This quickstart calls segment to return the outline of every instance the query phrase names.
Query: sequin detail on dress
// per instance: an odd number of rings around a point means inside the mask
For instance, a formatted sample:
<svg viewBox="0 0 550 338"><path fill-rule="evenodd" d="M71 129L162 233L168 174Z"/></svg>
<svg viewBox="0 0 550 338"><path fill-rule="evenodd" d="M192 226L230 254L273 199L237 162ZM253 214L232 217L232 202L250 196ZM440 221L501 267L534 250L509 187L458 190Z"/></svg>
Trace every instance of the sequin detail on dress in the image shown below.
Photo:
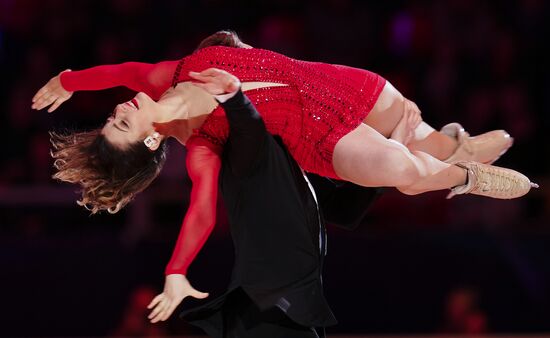
<svg viewBox="0 0 550 338"><path fill-rule="evenodd" d="M177 68L179 78L176 82L189 81L188 71L200 71L213 67L225 70L235 75L243 82L271 82L289 85L282 87L270 87L252 90L246 93L264 119L266 126L270 133L280 136L294 158L304 170L333 178L338 178L333 168L332 157L335 145L342 137L356 128L365 118L376 102L385 84L385 79L374 73L364 70L350 67L314 62L299 61L274 52L260 49L246 49L216 46L203 49L181 60ZM228 126L223 110L219 107L208 118L196 134L207 139L216 144L222 145L227 138Z"/></svg>

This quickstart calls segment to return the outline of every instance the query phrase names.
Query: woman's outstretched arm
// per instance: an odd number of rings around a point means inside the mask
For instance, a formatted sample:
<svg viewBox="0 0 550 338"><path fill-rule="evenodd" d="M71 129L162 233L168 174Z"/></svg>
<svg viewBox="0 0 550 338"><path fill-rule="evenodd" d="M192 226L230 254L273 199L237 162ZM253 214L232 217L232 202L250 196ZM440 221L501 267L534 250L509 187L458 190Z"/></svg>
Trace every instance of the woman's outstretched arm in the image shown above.
<svg viewBox="0 0 550 338"><path fill-rule="evenodd" d="M190 204L182 224L181 230L171 259L165 270L165 274L181 274L185 275L189 266L206 241L212 230L215 224L216 218L216 207L218 188L218 179L221 163L218 149L206 140L198 137L193 137L188 140L187 147L188 150L186 162L188 174L192 182L192 186Z"/></svg>
<svg viewBox="0 0 550 338"><path fill-rule="evenodd" d="M148 308L153 309L148 318L154 323L168 319L174 310L185 297L206 298L208 294L199 292L192 287L184 276L188 267L210 234L215 222L218 177L221 166L221 148L213 146L210 142L198 137L191 137L187 143L188 149L187 162L188 172L193 184L191 196L191 203L180 234L177 245L166 271L167 276L163 293L159 295L149 304ZM208 69L201 73L194 73L188 74L194 79L200 81L197 85L216 97L222 104L229 114L238 115L244 115L230 118L230 124L237 125L230 131L239 135L235 138L243 138L244 132L238 128L251 128L253 133L256 129L265 131L262 120L253 117L259 115L240 90L240 81L234 76L218 69ZM239 151L249 152L240 147L251 147L241 143L232 146L240 146ZM257 150L252 145L250 156L255 157ZM241 168L239 172L249 167L248 165Z"/></svg>
<svg viewBox="0 0 550 338"><path fill-rule="evenodd" d="M74 91L91 90L99 90L111 88L119 86L124 86L138 92L144 92L156 100L170 87L178 61L167 61L154 64L135 62L130 62L114 65L106 65L98 66L78 71L73 71L67 70L54 77L44 86L39 90L33 98L33 103L32 108L39 110L51 105L49 112L54 111L62 103L67 100Z"/></svg>
<svg viewBox="0 0 550 338"><path fill-rule="evenodd" d="M247 48L235 48L219 46L203 48L177 61L167 61L154 64L135 62L128 62L120 64L98 66L78 71L65 71L54 77L34 95L32 108L40 110L51 105L49 112L53 111L75 91L84 90L100 90L120 86L125 86L133 90L144 92L156 100L172 85L173 79L177 83L195 80L188 75L190 71L200 72L214 66L230 72L238 71L236 62L227 62L223 60L235 60L249 57ZM252 78L244 78L243 80L251 80Z"/></svg>
<svg viewBox="0 0 550 338"><path fill-rule="evenodd" d="M61 83L64 88L69 91L86 90L98 90L120 86L125 86L137 92L145 92L153 98L158 99L170 86L175 70L178 61L167 61L153 64L135 62L130 62L114 65L108 65L98 66L79 71L63 72L60 76Z"/></svg>
<svg viewBox="0 0 550 338"><path fill-rule="evenodd" d="M184 219L172 257L165 270L166 278L163 292L155 297L147 308L152 309L148 318L154 323L168 319L174 310L188 296L201 299L207 297L207 293L200 292L193 288L185 276L188 268L210 235L215 224L216 216L216 207L218 183L218 179L221 163L220 155L221 149L198 137L193 137L188 140L187 167L188 173L192 181L191 201L186 215Z"/></svg>

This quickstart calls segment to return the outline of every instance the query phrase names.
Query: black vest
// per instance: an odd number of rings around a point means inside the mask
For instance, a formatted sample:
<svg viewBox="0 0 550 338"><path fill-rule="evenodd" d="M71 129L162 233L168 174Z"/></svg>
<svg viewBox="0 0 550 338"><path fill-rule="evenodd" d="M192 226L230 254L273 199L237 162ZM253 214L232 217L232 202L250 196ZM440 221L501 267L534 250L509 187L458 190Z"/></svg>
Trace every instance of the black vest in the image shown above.
<svg viewBox="0 0 550 338"><path fill-rule="evenodd" d="M231 170L231 161L223 156L220 180L220 188L228 213L232 236L235 247L235 263L229 289L242 288L262 310L277 305L294 321L305 326L321 326L334 325L336 321L324 297L321 282L321 268L324 251L319 240L320 231L324 232L315 201L299 167L281 144L275 140L273 136L266 134L266 139L258 157L258 161L253 172L245 177L236 177Z"/></svg>

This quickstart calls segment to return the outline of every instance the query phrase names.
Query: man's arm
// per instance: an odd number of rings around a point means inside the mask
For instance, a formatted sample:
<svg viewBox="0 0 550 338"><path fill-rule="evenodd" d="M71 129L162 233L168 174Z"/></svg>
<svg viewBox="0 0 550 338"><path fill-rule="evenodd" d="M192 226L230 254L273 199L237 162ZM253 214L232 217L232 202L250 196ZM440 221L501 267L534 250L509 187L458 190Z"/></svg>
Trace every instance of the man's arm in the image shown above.
<svg viewBox="0 0 550 338"><path fill-rule="evenodd" d="M254 106L241 90L240 81L234 76L222 70L212 68L199 73L189 73L191 77L202 82L194 84L213 94L225 111L229 126L229 134L227 143L225 149L233 174L237 176L244 176L249 174L255 167L261 154L261 150L265 143L268 134L264 123L260 115Z"/></svg>
<svg viewBox="0 0 550 338"><path fill-rule="evenodd" d="M227 153L233 174L237 176L246 176L254 169L258 162L262 148L265 144L267 133L263 120L253 105L240 89L235 96L226 102L221 104L225 111L229 124L229 134L227 147Z"/></svg>

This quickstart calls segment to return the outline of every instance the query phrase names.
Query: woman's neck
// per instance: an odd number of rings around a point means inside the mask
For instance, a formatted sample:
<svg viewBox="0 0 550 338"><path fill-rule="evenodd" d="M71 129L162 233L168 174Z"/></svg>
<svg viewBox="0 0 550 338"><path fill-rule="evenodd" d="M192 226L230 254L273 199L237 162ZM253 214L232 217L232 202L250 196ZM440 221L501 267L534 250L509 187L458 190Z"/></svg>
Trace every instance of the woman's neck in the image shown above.
<svg viewBox="0 0 550 338"><path fill-rule="evenodd" d="M217 101L207 92L189 82L178 83L177 88L171 88L163 94L158 103L164 107L160 117L164 120L157 122L167 122L176 119L188 119L211 113L218 105ZM271 87L287 86L286 84L263 82L243 82L241 90L246 91L260 88Z"/></svg>
<svg viewBox="0 0 550 338"><path fill-rule="evenodd" d="M176 88L171 88L164 93L158 102L160 110L159 111L159 122L167 122L178 119L188 119L203 115L209 114L216 108L218 104L212 96L200 88L195 86L188 82L184 83L180 83Z"/></svg>

